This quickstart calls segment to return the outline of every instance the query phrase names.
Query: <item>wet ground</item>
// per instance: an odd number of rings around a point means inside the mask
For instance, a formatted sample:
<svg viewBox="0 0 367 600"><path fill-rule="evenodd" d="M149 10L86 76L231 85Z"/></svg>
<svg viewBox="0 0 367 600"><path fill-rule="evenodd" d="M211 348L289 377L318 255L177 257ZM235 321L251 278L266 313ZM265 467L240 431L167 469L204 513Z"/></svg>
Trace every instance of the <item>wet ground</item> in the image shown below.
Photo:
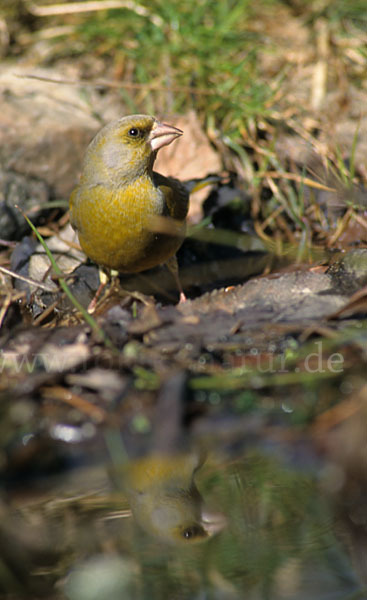
<svg viewBox="0 0 367 600"><path fill-rule="evenodd" d="M348 438L339 429L339 439L331 439L328 458L315 452L314 442L324 444L324 425L321 421L314 431L313 439L291 426L291 403L288 398L276 410L273 405L273 425L258 416L223 417L208 431L204 427L195 433L195 441L190 450L155 450L127 462L120 430L111 424L103 428L100 451L96 450L96 440L84 424L85 449L94 449L80 461L80 430L75 426L59 425L53 429L54 447L37 447L41 440L33 439L34 456L54 455L53 473L56 466L55 440L59 437L59 475L28 473L3 489L1 537L1 583L4 597L99 598L104 594L111 598L305 598L366 598L363 586L365 557L364 500L365 470L361 462L359 484L340 459L340 446L360 429L360 411L353 405ZM161 425L157 425L158 446L170 444ZM32 440L23 438L24 451L31 451ZM17 402L13 411L22 412Z"/></svg>
<svg viewBox="0 0 367 600"><path fill-rule="evenodd" d="M94 315L104 339L75 312L49 276L41 278L48 291L19 280L10 294L21 293L21 303L12 296L3 320L1 343L1 467L0 586L4 597L15 598L143 598L298 598L365 598L366 566L366 388L364 371L366 339L365 303L366 251L362 247L334 257L329 266L287 265L273 273L238 284L238 266L259 271L277 263L266 249L228 255L206 265L198 253L191 274L187 258L193 251L188 242L180 254L184 285L192 299L181 305L170 304L170 291L155 298L146 294L150 274L130 284L142 291L126 292L126 280L111 285L100 299ZM79 301L87 305L99 281L95 266L79 266L69 282ZM20 255L29 272L29 258L45 263L41 247L26 254L27 238L13 252L13 269ZM164 270L152 273L153 286L171 285ZM204 271L216 279L200 285L198 275ZM67 250L54 254L67 264ZM227 260L224 279L222 261ZM208 245L200 251L208 256Z"/></svg>

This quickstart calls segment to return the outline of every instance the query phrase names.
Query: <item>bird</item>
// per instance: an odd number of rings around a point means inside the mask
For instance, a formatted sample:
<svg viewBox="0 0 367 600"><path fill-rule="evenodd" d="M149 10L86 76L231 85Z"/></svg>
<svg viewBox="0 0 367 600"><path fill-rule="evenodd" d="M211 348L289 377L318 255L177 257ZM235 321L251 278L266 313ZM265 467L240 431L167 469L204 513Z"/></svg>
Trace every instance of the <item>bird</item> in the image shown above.
<svg viewBox="0 0 367 600"><path fill-rule="evenodd" d="M205 458L196 452L176 453L169 454L158 452L153 453L128 461L120 471L122 478L124 492L127 498L136 523L149 535L169 545L186 545L204 541L222 530L225 525L224 515L207 510L195 482L195 475L203 464Z"/></svg>
<svg viewBox="0 0 367 600"><path fill-rule="evenodd" d="M152 169L158 151L171 143L183 134L180 129L162 122L150 115L136 114L123 117L109 123L99 131L87 148L79 183L70 195L70 221L78 236L81 248L88 257L100 266L123 273L137 273L165 263L173 275L180 293L180 301L185 300L178 274L176 254L184 239L189 200L188 189L176 178L163 176Z"/></svg>

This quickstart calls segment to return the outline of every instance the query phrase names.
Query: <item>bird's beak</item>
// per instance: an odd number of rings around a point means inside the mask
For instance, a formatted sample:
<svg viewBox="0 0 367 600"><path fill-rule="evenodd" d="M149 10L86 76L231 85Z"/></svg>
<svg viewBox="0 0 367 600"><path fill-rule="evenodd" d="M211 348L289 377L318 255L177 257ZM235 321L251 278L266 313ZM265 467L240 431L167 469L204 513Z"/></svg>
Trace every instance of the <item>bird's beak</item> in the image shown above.
<svg viewBox="0 0 367 600"><path fill-rule="evenodd" d="M184 133L179 129L167 124L155 121L149 136L151 147L154 152L159 150L162 146L168 145L178 137Z"/></svg>
<svg viewBox="0 0 367 600"><path fill-rule="evenodd" d="M220 532L225 528L227 524L227 520L224 514L215 512L206 511L204 510L202 514L202 524L208 536L210 537Z"/></svg>

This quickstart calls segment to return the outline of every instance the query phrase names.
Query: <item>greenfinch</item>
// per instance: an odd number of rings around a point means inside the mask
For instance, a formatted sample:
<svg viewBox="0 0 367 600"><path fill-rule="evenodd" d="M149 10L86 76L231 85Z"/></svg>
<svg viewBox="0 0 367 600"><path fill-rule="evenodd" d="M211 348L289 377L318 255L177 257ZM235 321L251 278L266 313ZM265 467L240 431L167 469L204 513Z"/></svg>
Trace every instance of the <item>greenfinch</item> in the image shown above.
<svg viewBox="0 0 367 600"><path fill-rule="evenodd" d="M166 262L178 282L177 265L175 254L183 240L189 197L187 190L178 180L152 171L157 151L181 136L183 132L175 127L160 122L150 115L133 115L123 117L108 124L94 138L87 149L80 181L70 196L70 222L78 234L80 245L87 256L101 266L116 270L122 273L136 273Z"/></svg>
<svg viewBox="0 0 367 600"><path fill-rule="evenodd" d="M166 543L175 545L188 544L202 541L221 530L224 525L223 517L204 510L203 500L195 484L195 474L202 464L203 458L194 453L168 455L155 452L150 455L130 461L122 470L123 490L126 495L135 520L146 533Z"/></svg>

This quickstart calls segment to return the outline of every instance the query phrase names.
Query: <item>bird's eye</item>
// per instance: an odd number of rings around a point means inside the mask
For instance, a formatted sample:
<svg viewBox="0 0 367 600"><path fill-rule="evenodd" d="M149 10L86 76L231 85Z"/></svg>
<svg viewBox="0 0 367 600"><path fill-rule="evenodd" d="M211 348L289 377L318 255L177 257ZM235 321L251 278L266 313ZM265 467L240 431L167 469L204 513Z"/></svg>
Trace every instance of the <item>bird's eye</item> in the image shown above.
<svg viewBox="0 0 367 600"><path fill-rule="evenodd" d="M130 137L139 137L139 136L141 132L138 128L131 128L128 133Z"/></svg>
<svg viewBox="0 0 367 600"><path fill-rule="evenodd" d="M185 539L189 539L203 535L203 528L199 526L195 525L194 526L186 528L187 529L183 530L182 535Z"/></svg>

